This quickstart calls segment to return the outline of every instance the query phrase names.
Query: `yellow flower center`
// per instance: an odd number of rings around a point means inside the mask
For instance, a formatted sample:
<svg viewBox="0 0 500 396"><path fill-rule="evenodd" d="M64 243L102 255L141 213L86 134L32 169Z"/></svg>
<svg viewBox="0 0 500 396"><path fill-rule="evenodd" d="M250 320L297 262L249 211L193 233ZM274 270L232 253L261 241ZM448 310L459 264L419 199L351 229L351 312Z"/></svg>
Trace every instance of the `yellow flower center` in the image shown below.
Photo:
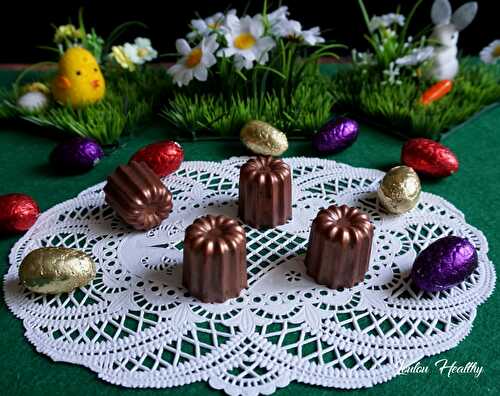
<svg viewBox="0 0 500 396"><path fill-rule="evenodd" d="M497 58L500 57L500 45L497 45L492 52L492 54L493 58Z"/></svg>
<svg viewBox="0 0 500 396"><path fill-rule="evenodd" d="M185 63L188 68L193 68L199 64L201 60L203 54L201 48L194 48L189 54L186 59Z"/></svg>
<svg viewBox="0 0 500 396"><path fill-rule="evenodd" d="M146 57L149 51L145 48L140 48L137 50L137 54L139 58L143 58Z"/></svg>
<svg viewBox="0 0 500 396"><path fill-rule="evenodd" d="M234 40L234 46L239 49L245 50L250 48L254 46L256 42L255 38L252 34L248 33L240 33Z"/></svg>

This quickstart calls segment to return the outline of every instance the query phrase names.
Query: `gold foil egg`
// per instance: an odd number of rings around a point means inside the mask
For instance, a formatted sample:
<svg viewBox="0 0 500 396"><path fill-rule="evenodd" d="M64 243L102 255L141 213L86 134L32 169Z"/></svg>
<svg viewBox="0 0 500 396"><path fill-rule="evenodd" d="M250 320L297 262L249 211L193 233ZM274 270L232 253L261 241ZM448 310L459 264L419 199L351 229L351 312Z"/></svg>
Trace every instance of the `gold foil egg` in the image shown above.
<svg viewBox="0 0 500 396"><path fill-rule="evenodd" d="M25 287L34 292L46 294L56 294L65 292L69 292L77 288L87 284L96 276L96 268L95 264L89 256L79 250L60 247L46 247L32 250L23 260L19 269L19 278Z"/></svg>
<svg viewBox="0 0 500 396"><path fill-rule="evenodd" d="M263 121L253 120L245 124L240 133L240 138L244 145L254 153L264 155L279 156L285 152L288 148L288 142L285 134L271 125Z"/></svg>
<svg viewBox="0 0 500 396"><path fill-rule="evenodd" d="M383 206L390 212L396 214L400 214L411 210L418 202L421 190L421 185L420 180L417 174L412 168L405 166L398 166L389 170L384 177L381 182L377 192L378 197Z"/></svg>

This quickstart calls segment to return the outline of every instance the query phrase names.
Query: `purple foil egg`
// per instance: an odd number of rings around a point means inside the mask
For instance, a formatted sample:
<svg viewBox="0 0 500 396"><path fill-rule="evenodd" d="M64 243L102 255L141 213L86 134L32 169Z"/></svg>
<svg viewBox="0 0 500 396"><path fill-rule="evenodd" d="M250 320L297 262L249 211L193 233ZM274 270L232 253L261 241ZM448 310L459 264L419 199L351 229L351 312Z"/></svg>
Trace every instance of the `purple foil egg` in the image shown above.
<svg viewBox="0 0 500 396"><path fill-rule="evenodd" d="M96 165L105 154L99 144L90 138L77 137L63 142L57 145L50 155L50 162L57 169L67 173L78 173L88 171Z"/></svg>
<svg viewBox="0 0 500 396"><path fill-rule="evenodd" d="M466 239L455 236L448 236L439 239L431 244L419 254L415 261L412 269L411 276L414 282L420 289L430 292L435 292L448 289L462 282L474 271L478 264L478 257L475 247Z"/></svg>
<svg viewBox="0 0 500 396"><path fill-rule="evenodd" d="M313 145L319 152L335 153L343 150L353 144L358 135L359 127L358 123L354 120L343 117L339 117L325 124L313 138Z"/></svg>

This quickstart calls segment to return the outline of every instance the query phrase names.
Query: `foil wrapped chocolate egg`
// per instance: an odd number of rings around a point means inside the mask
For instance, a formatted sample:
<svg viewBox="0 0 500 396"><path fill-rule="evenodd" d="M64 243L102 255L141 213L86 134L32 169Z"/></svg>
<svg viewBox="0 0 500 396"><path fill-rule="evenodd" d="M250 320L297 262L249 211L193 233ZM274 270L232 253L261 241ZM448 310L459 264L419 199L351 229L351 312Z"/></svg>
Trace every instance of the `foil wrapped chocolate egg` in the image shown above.
<svg viewBox="0 0 500 396"><path fill-rule="evenodd" d="M447 236L437 240L430 245L419 254L414 263L411 274L412 280L420 289L430 292L434 292L446 290L462 282L471 275L478 265L478 257L476 249L467 239L456 236Z"/></svg>
<svg viewBox="0 0 500 396"><path fill-rule="evenodd" d="M23 285L30 290L37 293L48 294L55 294L69 292L88 283L93 280L96 274L96 266L92 259L87 255L79 250L60 247L45 247L31 251L23 260L19 269L19 278Z"/></svg>
<svg viewBox="0 0 500 396"><path fill-rule="evenodd" d="M28 195L15 193L0 196L0 234L20 233L28 230L36 221L40 213L40 210L35 200Z"/></svg>
<svg viewBox="0 0 500 396"><path fill-rule="evenodd" d="M389 170L383 178L377 191L378 197L381 203L390 213L399 214L404 213L412 209L418 202L420 196L421 188L420 180L417 174L412 168L405 166L398 166Z"/></svg>
<svg viewBox="0 0 500 396"><path fill-rule="evenodd" d="M180 144L174 141L162 141L145 146L136 152L131 159L131 161L144 162L160 177L164 177L176 171L180 166L184 158L184 152Z"/></svg>
<svg viewBox="0 0 500 396"><path fill-rule="evenodd" d="M343 150L352 145L357 138L359 130L359 124L354 120L343 117L339 117L331 121L330 121L318 131L313 138L313 145L318 151L328 153L335 153Z"/></svg>
<svg viewBox="0 0 500 396"><path fill-rule="evenodd" d="M453 152L447 147L430 139L420 138L407 140L402 149L401 158L401 162L408 166L413 168L419 174L435 177L444 177L449 176L457 171L459 167L459 163L457 158Z"/></svg>
<svg viewBox="0 0 500 396"><path fill-rule="evenodd" d="M97 142L89 138L76 137L63 142L56 146L50 155L50 163L58 170L65 173L80 173L85 172L91 169L103 158L104 154L103 150Z"/></svg>
<svg viewBox="0 0 500 396"><path fill-rule="evenodd" d="M240 133L240 137L242 142L248 149L257 154L275 156L279 156L285 152L288 148L288 141L285 134L271 125L263 121L253 120L244 125Z"/></svg>

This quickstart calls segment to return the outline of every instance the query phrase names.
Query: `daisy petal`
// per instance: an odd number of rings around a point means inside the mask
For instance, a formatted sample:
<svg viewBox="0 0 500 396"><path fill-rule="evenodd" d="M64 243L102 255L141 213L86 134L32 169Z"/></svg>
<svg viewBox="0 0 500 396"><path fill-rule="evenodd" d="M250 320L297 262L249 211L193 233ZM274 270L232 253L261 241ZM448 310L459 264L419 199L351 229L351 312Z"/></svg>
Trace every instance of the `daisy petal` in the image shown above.
<svg viewBox="0 0 500 396"><path fill-rule="evenodd" d="M233 14L231 14L226 17L226 24L229 29L235 33L239 33L240 29L240 20Z"/></svg>
<svg viewBox="0 0 500 396"><path fill-rule="evenodd" d="M191 48L187 41L184 39L177 39L176 42L176 48L178 52L182 55L187 55L191 52Z"/></svg>
<svg viewBox="0 0 500 396"><path fill-rule="evenodd" d="M205 21L201 19L191 20L191 25L194 29L199 31L201 32L205 31L208 27Z"/></svg>
<svg viewBox="0 0 500 396"><path fill-rule="evenodd" d="M217 44L217 39L216 35L210 35L206 40L204 46L205 51L203 52L207 51L212 53L216 51L219 46L218 42Z"/></svg>
<svg viewBox="0 0 500 396"><path fill-rule="evenodd" d="M217 61L215 55L214 57L213 53L208 53L208 52L203 54L203 63L206 67L210 67L214 65Z"/></svg>
<svg viewBox="0 0 500 396"><path fill-rule="evenodd" d="M206 81L208 76L208 73L206 68L202 66L198 66L198 67L194 69L194 77L200 81Z"/></svg>

